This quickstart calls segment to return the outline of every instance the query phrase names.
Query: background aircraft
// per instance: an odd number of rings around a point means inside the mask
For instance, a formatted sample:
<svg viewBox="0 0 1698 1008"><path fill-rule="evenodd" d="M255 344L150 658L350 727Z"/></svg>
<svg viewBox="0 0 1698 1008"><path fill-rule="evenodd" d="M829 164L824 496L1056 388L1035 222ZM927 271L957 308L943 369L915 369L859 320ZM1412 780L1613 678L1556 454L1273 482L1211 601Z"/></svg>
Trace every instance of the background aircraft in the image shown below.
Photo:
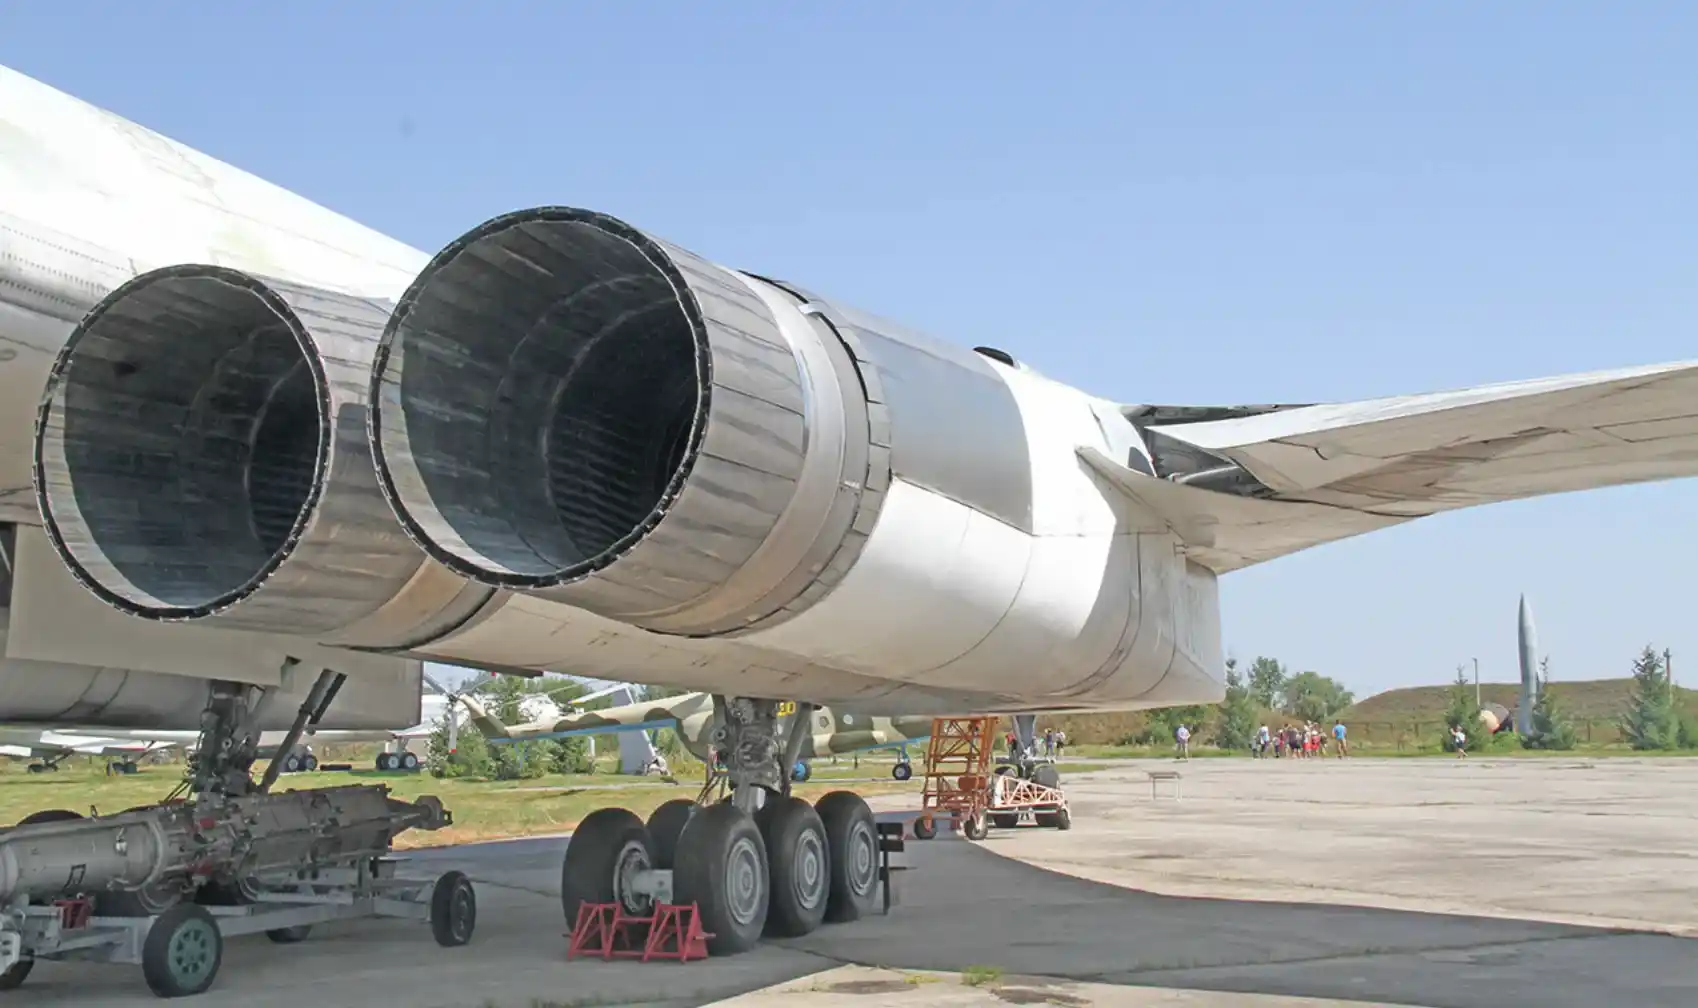
<svg viewBox="0 0 1698 1008"><path fill-rule="evenodd" d="M146 741L131 739L97 737L65 732L23 729L0 726L0 755L18 758L34 757L27 770L32 773L56 771L63 760L76 755L98 756L109 758L108 772L133 773L139 762L150 755L164 755L181 743L168 741Z"/></svg>
<svg viewBox="0 0 1698 1008"><path fill-rule="evenodd" d="M720 723L711 694L687 693L676 696L548 718L510 726L491 715L474 696L461 697L473 723L491 742L502 743L613 733L646 733L655 729L672 728L687 751L706 764L711 760L711 732ZM913 771L906 757L906 744L928 739L932 725L931 717L885 717L836 712L821 707L811 712L794 779L807 780L806 762L818 758L893 747L902 749L904 756L892 770L897 780L907 780ZM780 732L786 732L799 713L793 708L780 714Z"/></svg>

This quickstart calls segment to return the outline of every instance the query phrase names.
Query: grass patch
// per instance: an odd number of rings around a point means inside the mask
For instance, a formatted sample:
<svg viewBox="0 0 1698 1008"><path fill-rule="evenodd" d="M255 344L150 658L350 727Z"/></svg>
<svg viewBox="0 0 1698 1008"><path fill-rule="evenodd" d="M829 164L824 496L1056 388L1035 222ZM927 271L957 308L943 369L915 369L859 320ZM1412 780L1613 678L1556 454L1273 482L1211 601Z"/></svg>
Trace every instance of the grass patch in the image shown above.
<svg viewBox="0 0 1698 1008"><path fill-rule="evenodd" d="M693 798L699 788L699 780L667 785L652 778L637 784L632 777L611 774L555 775L523 780L436 779L425 774L359 770L291 775L279 780L279 791L359 784L385 784L397 798L412 799L428 794L439 796L455 818L455 825L437 832L409 831L396 838L399 849L568 832L588 814L602 807L620 806L646 817L659 803L678 798ZM67 761L57 773L27 774L16 763L0 774L0 823L13 824L26 815L42 809L67 809L83 814L110 814L161 800L181 778L181 764L145 766L134 775L107 776L102 767ZM920 781L843 784L833 780L855 774L821 765L815 779L795 787L796 794L811 801L832 790L847 789L866 795L912 792L917 796Z"/></svg>
<svg viewBox="0 0 1698 1008"><path fill-rule="evenodd" d="M981 987L995 984L1000 980L1004 972L1002 968L990 965L973 965L965 968L961 975L961 984L972 987Z"/></svg>

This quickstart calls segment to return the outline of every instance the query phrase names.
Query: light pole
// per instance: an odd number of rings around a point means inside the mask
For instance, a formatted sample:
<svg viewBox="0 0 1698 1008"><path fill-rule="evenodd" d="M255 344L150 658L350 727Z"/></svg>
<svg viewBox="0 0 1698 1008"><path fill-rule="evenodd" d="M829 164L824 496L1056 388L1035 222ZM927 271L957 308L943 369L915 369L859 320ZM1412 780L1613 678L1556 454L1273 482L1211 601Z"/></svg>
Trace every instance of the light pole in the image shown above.
<svg viewBox="0 0 1698 1008"><path fill-rule="evenodd" d="M1477 658L1473 658L1474 678L1474 682L1476 689L1476 707L1483 710L1479 672L1479 663Z"/></svg>

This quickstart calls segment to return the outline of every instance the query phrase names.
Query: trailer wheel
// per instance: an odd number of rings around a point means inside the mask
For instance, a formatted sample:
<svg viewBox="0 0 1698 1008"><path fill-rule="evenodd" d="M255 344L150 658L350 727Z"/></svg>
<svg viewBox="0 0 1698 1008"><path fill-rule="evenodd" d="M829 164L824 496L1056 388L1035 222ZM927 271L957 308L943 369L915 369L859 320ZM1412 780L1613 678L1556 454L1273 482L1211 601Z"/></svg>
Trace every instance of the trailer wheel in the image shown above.
<svg viewBox="0 0 1698 1008"><path fill-rule="evenodd" d="M989 828L988 815L981 810L966 819L963 826L963 832L966 838L974 841L983 840L988 836Z"/></svg>
<svg viewBox="0 0 1698 1008"><path fill-rule="evenodd" d="M312 925L299 925L291 927L272 929L265 932L267 938L278 944L291 944L303 941L310 935Z"/></svg>
<svg viewBox="0 0 1698 1008"><path fill-rule="evenodd" d="M78 820L83 819L82 815L73 811L61 809L49 809L35 812L28 815L21 819L16 825L21 826L43 823Z"/></svg>
<svg viewBox="0 0 1698 1008"><path fill-rule="evenodd" d="M26 958L19 961L0 973L0 990L13 990L22 985L32 970L34 963L33 959Z"/></svg>
<svg viewBox="0 0 1698 1008"><path fill-rule="evenodd" d="M930 840L936 837L938 828L935 818L921 816L914 821L913 830L915 838L921 840Z"/></svg>
<svg viewBox="0 0 1698 1008"><path fill-rule="evenodd" d="M1036 766L1033 770L1031 777L1032 782L1046 788L1057 789L1060 785L1060 777L1058 768L1053 764L1046 763Z"/></svg>
<svg viewBox="0 0 1698 1008"><path fill-rule="evenodd" d="M1035 820L1038 827L1051 828L1064 831L1071 828L1071 821L1070 812L1065 808L1060 808L1050 812L1035 813Z"/></svg>
<svg viewBox="0 0 1698 1008"><path fill-rule="evenodd" d="M1010 829L1017 828L1019 823L1019 813L991 813L989 817L991 825L998 829Z"/></svg>
<svg viewBox="0 0 1698 1008"><path fill-rule="evenodd" d="M430 920L433 936L440 946L453 947L467 944L473 935L477 915L475 893L469 878L459 871L449 871L437 880L432 892Z"/></svg>
<svg viewBox="0 0 1698 1008"><path fill-rule="evenodd" d="M143 944L142 965L144 978L149 988L158 996L166 998L198 995L208 989L214 982L221 964L223 939L214 918L206 909L196 904L183 903L169 910L154 921Z"/></svg>

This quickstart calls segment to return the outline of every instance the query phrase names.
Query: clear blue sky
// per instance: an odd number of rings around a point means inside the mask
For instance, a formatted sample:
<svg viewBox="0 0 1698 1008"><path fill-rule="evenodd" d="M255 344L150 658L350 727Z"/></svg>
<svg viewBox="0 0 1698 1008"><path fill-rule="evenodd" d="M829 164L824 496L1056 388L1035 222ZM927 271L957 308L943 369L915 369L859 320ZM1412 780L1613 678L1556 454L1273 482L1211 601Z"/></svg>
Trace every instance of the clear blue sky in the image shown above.
<svg viewBox="0 0 1698 1008"><path fill-rule="evenodd" d="M1698 4L1654 3L974 3L344 2L16 2L0 5L0 61L254 172L428 251L497 211L559 201L608 210L730 265L781 275L962 343L1000 345L1050 375L1125 401L1217 403L1349 399L1698 356ZM1245 660L1262 653L1343 678L1356 692L1449 679L1457 664L1478 656L1487 679L1513 678L1517 595L1529 592L1557 678L1623 674L1640 645L1670 646L1698 684L1698 626L1692 618L1698 481L1594 492L1447 515L1292 557L1225 579L1227 648Z"/></svg>

